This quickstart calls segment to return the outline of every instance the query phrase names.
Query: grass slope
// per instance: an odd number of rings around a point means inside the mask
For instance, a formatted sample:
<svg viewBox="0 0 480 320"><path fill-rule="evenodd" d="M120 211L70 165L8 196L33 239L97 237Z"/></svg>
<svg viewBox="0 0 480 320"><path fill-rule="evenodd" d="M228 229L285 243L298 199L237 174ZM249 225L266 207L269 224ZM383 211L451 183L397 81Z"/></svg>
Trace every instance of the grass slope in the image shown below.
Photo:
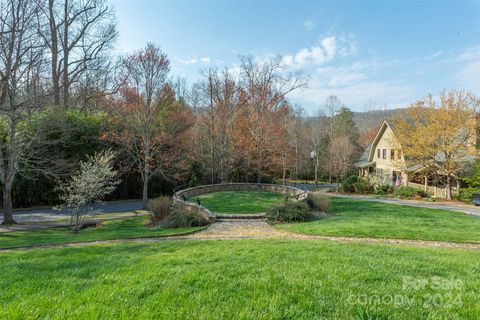
<svg viewBox="0 0 480 320"><path fill-rule="evenodd" d="M258 319L478 319L480 291L480 251L446 250L366 244L349 244L323 241L281 240L264 240L210 241L168 241L156 243L103 245L22 251L0 254L0 302L0 319Z"/></svg>
<svg viewBox="0 0 480 320"><path fill-rule="evenodd" d="M250 214L263 213L273 206L281 203L285 201L285 196L281 194L271 192L253 191L221 191L223 192L218 192L206 194L191 198L190 201L195 202L198 197L202 205L216 213L243 214Z"/></svg>
<svg viewBox="0 0 480 320"><path fill-rule="evenodd" d="M184 233L202 229L200 228L179 228L175 229L155 228L145 226L149 218L144 216L120 220L113 220L105 222L101 228L91 228L81 231L75 236L68 228L54 228L41 230L23 231L17 231L4 233L0 233L0 248L5 248L21 246L26 246L42 244L50 244L99 240L109 240L125 238L153 236L164 236Z"/></svg>
<svg viewBox="0 0 480 320"><path fill-rule="evenodd" d="M293 232L320 235L343 236L373 237L378 238L397 238L431 240L463 242L480 242L480 218L457 212L424 208L381 203L341 198L331 198L331 204L334 215L327 218L303 223L278 225L277 228Z"/></svg>

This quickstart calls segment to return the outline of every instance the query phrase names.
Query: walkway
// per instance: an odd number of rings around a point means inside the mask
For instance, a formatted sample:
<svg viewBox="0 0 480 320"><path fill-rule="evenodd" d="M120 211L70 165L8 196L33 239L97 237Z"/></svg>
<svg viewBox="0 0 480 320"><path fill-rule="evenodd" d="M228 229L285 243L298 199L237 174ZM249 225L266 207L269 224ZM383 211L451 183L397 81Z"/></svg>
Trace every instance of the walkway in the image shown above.
<svg viewBox="0 0 480 320"><path fill-rule="evenodd" d="M480 217L480 207L476 207L472 205L452 203L450 202L430 202L414 200L409 200L394 198L380 198L371 196L363 195L350 195L342 194L328 193L322 190L314 193L330 196L344 198L356 199L360 200L378 202L384 203L426 208L447 210L461 212Z"/></svg>

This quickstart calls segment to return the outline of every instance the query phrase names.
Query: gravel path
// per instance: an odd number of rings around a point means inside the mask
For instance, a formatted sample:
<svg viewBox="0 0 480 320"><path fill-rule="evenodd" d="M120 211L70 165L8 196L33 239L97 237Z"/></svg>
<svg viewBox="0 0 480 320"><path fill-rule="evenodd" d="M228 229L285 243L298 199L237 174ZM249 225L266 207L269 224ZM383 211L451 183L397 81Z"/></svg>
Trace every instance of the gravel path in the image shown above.
<svg viewBox="0 0 480 320"><path fill-rule="evenodd" d="M290 233L278 230L274 228L263 220L261 219L237 219L229 219L211 224L208 228L204 230L189 236L191 238L196 238L200 239L207 238L243 238L247 237L251 238L258 237L264 238L273 237L284 237L290 234Z"/></svg>

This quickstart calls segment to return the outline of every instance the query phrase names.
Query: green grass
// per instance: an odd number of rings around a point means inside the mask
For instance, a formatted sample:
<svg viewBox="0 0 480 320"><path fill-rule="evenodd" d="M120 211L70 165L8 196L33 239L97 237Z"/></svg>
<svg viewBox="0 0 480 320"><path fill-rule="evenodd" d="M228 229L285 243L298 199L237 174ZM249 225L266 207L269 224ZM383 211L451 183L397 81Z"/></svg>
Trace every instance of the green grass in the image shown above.
<svg viewBox="0 0 480 320"><path fill-rule="evenodd" d="M302 223L278 225L277 228L293 232L320 235L369 237L382 238L396 238L430 240L465 242L480 242L480 218L457 212L437 209L433 209L382 203L341 198L331 198L331 205L334 215L327 218Z"/></svg>
<svg viewBox="0 0 480 320"><path fill-rule="evenodd" d="M250 214L263 213L273 206L281 203L285 201L285 195L271 192L253 191L224 191L220 192L216 192L202 195L190 198L190 201L195 202L198 197L201 202L201 204L213 212L218 213L241 214Z"/></svg>
<svg viewBox="0 0 480 320"><path fill-rule="evenodd" d="M104 222L102 227L98 228L90 228L83 230L78 234L72 234L71 230L66 228L53 228L40 230L24 231L19 231L0 233L0 248L6 248L22 246L27 246L43 244L51 244L100 240L109 240L125 238L156 236L164 236L185 233L201 229L203 228L180 228L174 229L158 228L145 226L148 220L146 215L141 217L130 218L123 220L113 220Z"/></svg>
<svg viewBox="0 0 480 320"><path fill-rule="evenodd" d="M309 240L269 240L197 241L172 241L107 245L95 245L84 247L45 249L0 253L0 319L283 319L478 319L480 291L480 251L470 250L419 248L373 244L359 244Z"/></svg>

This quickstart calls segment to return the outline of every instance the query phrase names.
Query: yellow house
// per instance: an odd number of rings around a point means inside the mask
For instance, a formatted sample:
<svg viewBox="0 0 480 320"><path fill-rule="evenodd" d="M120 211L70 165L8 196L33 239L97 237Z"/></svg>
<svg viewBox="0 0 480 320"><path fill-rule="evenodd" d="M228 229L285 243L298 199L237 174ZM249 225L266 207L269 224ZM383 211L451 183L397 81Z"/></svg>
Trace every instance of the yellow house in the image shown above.
<svg viewBox="0 0 480 320"><path fill-rule="evenodd" d="M384 121L374 139L365 150L360 159L355 163L359 176L367 178L374 184L388 184L396 186L413 186L428 192L437 197L443 198L447 196L447 190L444 184L438 178L438 174L433 176L424 172L422 165L411 165L407 167L404 154L398 141L395 136L394 130L388 122ZM459 182L457 178L456 187L452 187L452 192L457 193L459 186ZM474 160L474 156L473 158L466 161Z"/></svg>
<svg viewBox="0 0 480 320"><path fill-rule="evenodd" d="M406 171L405 159L398 142L392 129L388 123L384 121L374 139L365 150L361 158L355 165L359 171L359 176L364 177L370 177L374 183L383 184L390 184L398 186L403 185L408 185L408 175Z"/></svg>

